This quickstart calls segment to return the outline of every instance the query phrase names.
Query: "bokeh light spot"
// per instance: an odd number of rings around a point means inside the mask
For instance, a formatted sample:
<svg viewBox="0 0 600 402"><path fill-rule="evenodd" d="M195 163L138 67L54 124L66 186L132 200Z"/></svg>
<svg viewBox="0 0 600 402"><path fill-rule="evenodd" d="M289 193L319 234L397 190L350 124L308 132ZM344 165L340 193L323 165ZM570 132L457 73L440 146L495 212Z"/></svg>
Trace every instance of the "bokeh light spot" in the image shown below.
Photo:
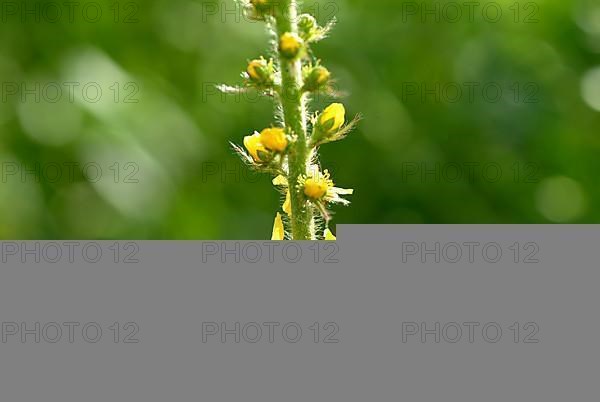
<svg viewBox="0 0 600 402"><path fill-rule="evenodd" d="M582 96L585 102L592 108L600 112L600 67L595 67L584 74L581 81L581 88Z"/></svg>
<svg viewBox="0 0 600 402"><path fill-rule="evenodd" d="M555 176L544 180L541 182L537 192L537 207L544 217L553 222L560 223L570 222L583 215L586 209L586 198L582 188L575 180L565 176Z"/></svg>
<svg viewBox="0 0 600 402"><path fill-rule="evenodd" d="M81 131L83 118L81 111L74 103L68 101L68 97L61 91L64 89L55 83L49 83L48 88L57 88L57 91L50 98L40 97L36 100L33 98L18 103L17 110L20 123L25 133L33 140L43 145L58 146L66 144L76 138ZM33 88L34 84L28 85ZM39 82L34 83L39 86Z"/></svg>

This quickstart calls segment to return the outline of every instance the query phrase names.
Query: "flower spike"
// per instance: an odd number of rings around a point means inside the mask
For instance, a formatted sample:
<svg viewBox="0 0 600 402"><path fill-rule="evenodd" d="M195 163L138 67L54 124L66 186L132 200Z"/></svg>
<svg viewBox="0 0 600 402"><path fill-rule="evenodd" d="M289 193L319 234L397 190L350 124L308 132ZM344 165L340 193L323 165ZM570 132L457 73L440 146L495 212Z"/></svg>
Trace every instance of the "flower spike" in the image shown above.
<svg viewBox="0 0 600 402"><path fill-rule="evenodd" d="M271 239L276 240L292 239L297 240L336 240L329 228L331 216L328 208L334 204L350 204L343 196L352 194L353 190L336 187L327 170L322 171L318 165L318 146L344 138L357 122L358 117L346 125L346 109L341 103L333 103L320 113L311 118L309 103L312 94L323 93L333 96L340 94L332 88L332 74L314 54L311 45L327 36L334 24L334 19L322 28L311 14L299 14L298 1L258 0L237 0L250 18L266 22L270 38L272 60L261 57L249 61L242 75L243 83L239 86L218 86L222 92L235 94L256 91L273 99L275 106L274 125L243 137L243 146L232 144L234 150L251 169L273 175L273 183L284 197L280 212L276 212ZM307 128L312 126L312 133Z"/></svg>

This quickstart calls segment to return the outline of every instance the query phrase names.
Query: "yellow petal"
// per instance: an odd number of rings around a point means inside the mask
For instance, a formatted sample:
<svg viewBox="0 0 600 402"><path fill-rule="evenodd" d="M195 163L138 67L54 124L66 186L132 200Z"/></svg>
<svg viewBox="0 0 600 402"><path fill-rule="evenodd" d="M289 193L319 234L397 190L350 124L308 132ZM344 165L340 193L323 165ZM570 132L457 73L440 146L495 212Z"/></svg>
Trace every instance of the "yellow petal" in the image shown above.
<svg viewBox="0 0 600 402"><path fill-rule="evenodd" d="M287 180L284 176L280 175L278 175L272 180L272 184L276 186L288 186L288 182Z"/></svg>
<svg viewBox="0 0 600 402"><path fill-rule="evenodd" d="M243 141L244 145L250 154L256 162L260 162L261 160L258 154L259 151L266 152L266 149L260 141L260 134L256 133L251 136L245 136Z"/></svg>
<svg viewBox="0 0 600 402"><path fill-rule="evenodd" d="M319 124L322 129L327 132L330 133L337 131L343 124L345 120L345 109L343 105L339 103L333 103L327 107L319 117Z"/></svg>
<svg viewBox="0 0 600 402"><path fill-rule="evenodd" d="M331 191L341 195L352 195L354 191L353 189L346 189L337 187L333 187L332 186Z"/></svg>
<svg viewBox="0 0 600 402"><path fill-rule="evenodd" d="M260 142L268 149L278 152L283 152L286 148L288 144L287 138L285 134L285 130L282 128L265 128L260 134Z"/></svg>
<svg viewBox="0 0 600 402"><path fill-rule="evenodd" d="M324 236L324 240L331 241L335 241L336 239L336 238L330 230L328 227L325 231Z"/></svg>
<svg viewBox="0 0 600 402"><path fill-rule="evenodd" d="M275 218L274 223L271 240L284 240L284 228L282 219L280 213L277 213Z"/></svg>
<svg viewBox="0 0 600 402"><path fill-rule="evenodd" d="M288 216L291 216L292 214L291 203L290 196L290 192L288 191L286 195L286 198L283 204L282 208L284 212L288 214Z"/></svg>

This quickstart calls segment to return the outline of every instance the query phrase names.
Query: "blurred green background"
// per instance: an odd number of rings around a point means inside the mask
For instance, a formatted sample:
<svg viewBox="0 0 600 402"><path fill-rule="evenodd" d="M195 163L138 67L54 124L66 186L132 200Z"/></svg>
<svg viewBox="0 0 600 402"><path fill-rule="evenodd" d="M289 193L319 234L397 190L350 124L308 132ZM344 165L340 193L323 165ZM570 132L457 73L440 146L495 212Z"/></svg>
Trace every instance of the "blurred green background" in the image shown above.
<svg viewBox="0 0 600 402"><path fill-rule="evenodd" d="M140 2L95 1L69 6L67 2L1 1L0 48L1 101L0 106L0 238L268 239L281 199L266 177L253 175L240 163L228 144L272 124L272 108L270 100L217 94L213 86L220 83L237 84L248 60L265 53L267 37L262 24L245 20L234 8L234 0L214 1L155 0ZM363 114L358 128L345 141L321 147L323 166L329 167L338 186L355 188L351 207L335 207L335 223L600 223L600 178L600 2L583 0L483 1L469 7L462 1L339 0L333 1L306 0L302 9L313 12L322 25L335 16L339 21L330 38L313 46L317 55L334 74L349 115ZM323 96L313 106L321 107L332 101Z"/></svg>

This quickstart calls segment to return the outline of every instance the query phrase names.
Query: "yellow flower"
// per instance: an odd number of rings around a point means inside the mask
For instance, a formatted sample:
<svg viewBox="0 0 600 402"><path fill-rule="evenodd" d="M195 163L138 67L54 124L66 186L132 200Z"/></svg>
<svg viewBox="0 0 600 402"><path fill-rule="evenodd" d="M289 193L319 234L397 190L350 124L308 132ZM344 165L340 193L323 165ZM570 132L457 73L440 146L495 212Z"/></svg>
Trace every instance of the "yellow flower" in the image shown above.
<svg viewBox="0 0 600 402"><path fill-rule="evenodd" d="M260 141L267 149L278 152L283 152L286 148L288 144L287 138L285 132L284 128L265 128L260 134Z"/></svg>
<svg viewBox="0 0 600 402"><path fill-rule="evenodd" d="M282 219L280 213L276 213L276 217L275 217L271 240L284 240L284 228Z"/></svg>
<svg viewBox="0 0 600 402"><path fill-rule="evenodd" d="M321 199L327 192L329 185L328 180L321 176L319 177L310 177L305 180L304 185L304 194L309 198L315 200Z"/></svg>
<svg viewBox="0 0 600 402"><path fill-rule="evenodd" d="M336 131L344 124L345 118L345 109L343 105L339 103L333 103L324 110L319 117L318 122L318 128L326 133L332 133Z"/></svg>
<svg viewBox="0 0 600 402"><path fill-rule="evenodd" d="M297 35L293 33L288 32L283 34L280 38L279 45L279 49L285 57L290 58L294 58L298 55L303 44L302 39Z"/></svg>
<svg viewBox="0 0 600 402"><path fill-rule="evenodd" d="M346 189L335 187L333 182L330 178L330 173L326 170L322 173L317 170L308 177L304 176L300 178L299 182L303 188L305 194L310 200L315 201L323 200L329 203L339 203L347 206L350 202L344 199L339 195L349 195L353 194L353 189Z"/></svg>
<svg viewBox="0 0 600 402"><path fill-rule="evenodd" d="M261 142L261 137L259 133L255 133L250 136L245 136L243 141L244 145L252 157L256 162L260 162L261 160L259 156L259 152L267 152L267 150Z"/></svg>
<svg viewBox="0 0 600 402"><path fill-rule="evenodd" d="M282 208L285 213L289 216L290 216L292 215L291 202L289 189L286 194L286 198L283 204Z"/></svg>
<svg viewBox="0 0 600 402"><path fill-rule="evenodd" d="M331 241L335 241L336 239L336 238L330 230L328 227L325 231L324 236L324 240Z"/></svg>

